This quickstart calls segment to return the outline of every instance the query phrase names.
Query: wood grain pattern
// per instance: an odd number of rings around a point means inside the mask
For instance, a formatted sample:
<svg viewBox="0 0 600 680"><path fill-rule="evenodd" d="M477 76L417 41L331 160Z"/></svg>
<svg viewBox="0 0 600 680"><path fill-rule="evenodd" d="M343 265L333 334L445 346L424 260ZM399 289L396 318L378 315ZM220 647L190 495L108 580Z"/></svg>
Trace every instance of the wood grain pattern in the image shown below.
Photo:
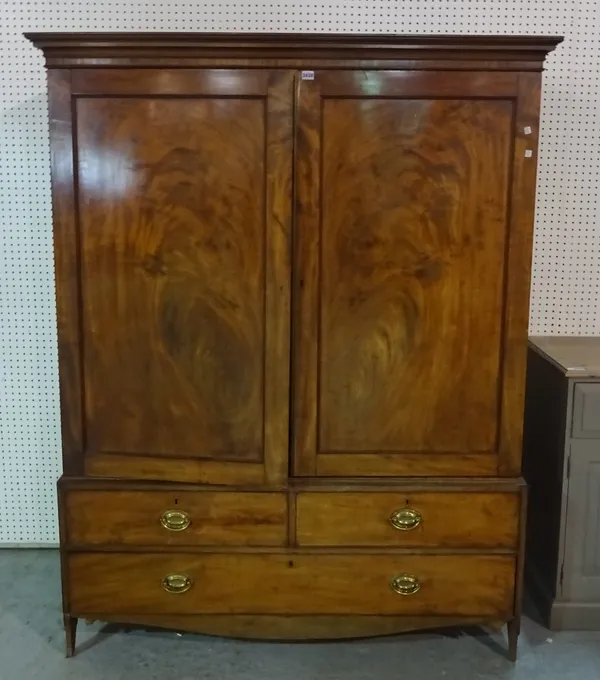
<svg viewBox="0 0 600 680"><path fill-rule="evenodd" d="M520 497L516 494L484 493L416 492L406 489L404 493L330 493L326 492L316 493L302 492L297 495L297 539L300 546L355 546L465 548L518 548ZM390 524L391 513L406 506L420 513L422 520L413 530L399 531Z"/></svg>
<svg viewBox="0 0 600 680"><path fill-rule="evenodd" d="M320 71L317 77L319 90L322 96L346 98L350 95L356 97L400 97L404 98L417 97L448 98L455 100L466 98L512 98L518 95L519 74L512 72L492 73L488 72L472 73L467 76L463 73L443 73L415 71L405 68L398 70L388 70L384 72L358 70L332 71Z"/></svg>
<svg viewBox="0 0 600 680"><path fill-rule="evenodd" d="M391 61L397 69L408 61L421 60L426 69L428 61L467 62L471 69L480 67L487 71L497 66L510 70L529 69L541 71L544 56L563 39L558 37L536 36L387 35L304 34L282 33L257 34L239 33L99 33L28 33L24 36L44 51L47 66L70 65L98 66L109 63L124 65L167 65L167 63L191 66L198 60L242 59L254 64L262 61L272 66L274 62L290 67L309 68L311 60L336 60L347 66L349 60L378 60L390 67ZM301 60L300 64L294 65L294 60Z"/></svg>
<svg viewBox="0 0 600 680"><path fill-rule="evenodd" d="M67 656L71 656L74 650L77 620L73 621L70 615L70 596L67 553L66 548L68 542L67 521L67 514L64 501L66 496L62 492L60 480L57 485L58 495L57 501L60 550L61 580L61 596L62 602L63 624L65 634L66 652Z"/></svg>
<svg viewBox="0 0 600 680"><path fill-rule="evenodd" d="M391 547L379 548L373 546L363 547L317 546L303 546L300 551L307 555L350 556L371 555L374 550L380 550L390 557L398 557L419 555L424 556L475 556L483 554L480 548L449 548L435 547L431 548L399 547ZM213 554L217 552L225 552L229 555L286 555L296 547L289 545L285 547L275 546L207 546L201 545L189 546L181 545L176 548L178 554L199 555ZM173 555L173 547L166 545L145 546L113 545L104 545L86 546L72 545L66 547L66 552L71 554L80 553L87 553L91 550L97 553L118 554L145 554L150 551L157 555ZM485 548L485 554L492 556L515 556L515 550L510 548Z"/></svg>
<svg viewBox="0 0 600 680"><path fill-rule="evenodd" d="M265 248L264 165L265 130L263 102L258 99L93 99L77 100L79 191L82 247L82 279L85 292L85 322L84 326L86 409L90 448L94 451L260 461L264 442L264 252Z"/></svg>
<svg viewBox="0 0 600 680"><path fill-rule="evenodd" d="M354 491L403 493L407 490L418 491L448 491L465 493L496 492L519 492L525 484L523 477L513 478L491 477L487 478L467 477L456 478L444 477L355 478L356 477L318 478L289 477L287 481L287 489L297 491L324 491L337 492ZM104 479L89 477L72 478L64 476L58 480L59 492L68 489L90 490L185 491L214 491L214 485L189 483L184 484L155 481L120 479ZM234 485L237 492L257 491L253 485Z"/></svg>
<svg viewBox="0 0 600 680"><path fill-rule="evenodd" d="M500 354L503 265L512 106L510 101L324 100L323 147L319 373L319 450L324 452L375 451L488 452L494 449L497 427L497 370Z"/></svg>
<svg viewBox="0 0 600 680"><path fill-rule="evenodd" d="M352 615L259 615L227 614L191 615L131 614L91 613L84 618L95 620L186 631L209 635L258 640L282 641L351 639L366 637L394 635L404 632L454 626L471 626L484 625L489 628L500 628L502 623L480 618L443 616L435 617Z"/></svg>
<svg viewBox="0 0 600 680"><path fill-rule="evenodd" d="M404 78L376 72L330 86L336 75L316 73L314 82L302 83L299 96L298 197L299 246L296 263L298 280L295 417L298 474L352 474L352 454L371 457L374 474L406 474L407 467L383 455L420 454L426 474L435 474L427 456L447 454L447 470L464 455L496 452L499 425L499 368L502 345L502 318L513 105L510 100L484 99L485 79L477 75L476 85L482 99L436 99L436 78L414 74L409 77L411 93L427 99L402 99ZM494 474L497 465L483 460L476 474ZM366 462L354 474L365 474ZM418 462L410 472L418 475ZM320 181L320 195L313 187Z"/></svg>
<svg viewBox="0 0 600 680"><path fill-rule="evenodd" d="M339 556L290 554L286 555L241 555L211 554L196 556L188 554L155 555L79 553L69 555L71 600L74 613L101 611L109 601L113 613L199 614L203 613L272 614L307 614L452 615L506 617L513 611L515 557L505 555L441 556L389 556L382 554ZM390 587L390 579L404 572L415 574L421 580L421 589L413 596L399 596ZM173 595L162 588L161 581L167 573L185 574L193 578L194 584L187 593Z"/></svg>
<svg viewBox="0 0 600 680"><path fill-rule="evenodd" d="M529 319L529 296L534 223L541 74L520 74L515 126L513 176L511 191L511 211L510 236L506 258L506 283L504 317L504 350L501 369L502 378L501 429L499 445L499 475L515 476L521 473L521 460L527 350L527 331ZM527 150L533 151L530 157L524 156ZM530 135L524 131L527 127L531 129Z"/></svg>
<svg viewBox="0 0 600 680"><path fill-rule="evenodd" d="M518 641L521 628L521 620L523 608L523 601L525 570L526 548L526 538L528 503L528 487L524 486L521 491L519 518L519 542L516 567L515 580L514 609L514 615L513 619L507 622L508 642L508 659L515 662L517 658Z"/></svg>
<svg viewBox="0 0 600 680"><path fill-rule="evenodd" d="M287 538L287 503L285 494L269 493L201 492L75 491L66 492L65 506L68 543L81 546L106 545L150 546L239 545L284 546ZM160 520L164 512L173 510L186 513L191 524L183 531L170 531L161 525Z"/></svg>
<svg viewBox="0 0 600 680"><path fill-rule="evenodd" d="M85 456L84 469L86 475L109 478L117 477L133 480L150 480L202 484L259 485L265 482L265 467L251 462L217 461L176 458L169 459L159 456L154 457L122 454L97 454Z"/></svg>
<svg viewBox="0 0 600 680"><path fill-rule="evenodd" d="M267 131L266 154L267 173L266 190L267 228L265 286L265 402L265 482L273 487L283 485L287 479L289 462L290 385L291 281L293 153L293 101L294 73L272 73L269 80L269 94L266 104L266 127Z"/></svg>
<svg viewBox="0 0 600 680"><path fill-rule="evenodd" d="M72 76L72 89L74 95L115 96L123 95L130 96L188 96L201 95L205 97L231 97L238 98L264 95L273 72L267 70L249 70L241 74L238 69L229 70L225 69L130 69L121 70L107 69L95 69L91 72L74 70Z"/></svg>
<svg viewBox="0 0 600 680"><path fill-rule="evenodd" d="M522 477L512 478L486 477L420 477L402 476L393 478L389 477L350 477L308 478L299 477L290 479L290 488L299 491L328 491L332 492L361 491L369 492L380 491L403 493L408 490L417 491L457 491L462 493L483 492L512 492L519 491L526 484ZM86 489L89 484L97 484L94 480L79 479L65 481L66 484L79 486L84 485ZM112 484L119 484L115 479Z"/></svg>
<svg viewBox="0 0 600 680"><path fill-rule="evenodd" d="M48 73L53 230L58 340L63 470L65 474L76 475L82 472L82 456L85 440L82 412L83 381L82 377L80 323L81 305L78 267L79 261L76 205L74 191L75 182L73 148L73 126L71 100L71 72L66 70L56 70Z"/></svg>
<svg viewBox="0 0 600 680"><path fill-rule="evenodd" d="M317 399L317 386L314 377L314 368L318 359L318 320L317 307L318 257L316 236L319 229L320 198L319 185L319 161L321 153L320 124L320 97L317 89L305 87L306 83L298 80L296 95L297 108L295 162L295 224L292 274L293 278L292 369L292 423L291 434L294 471L297 475L314 476L316 472L316 456L310 454L316 450L316 420L314 412Z"/></svg>
<svg viewBox="0 0 600 680"><path fill-rule="evenodd" d="M276 58L224 57L214 58L182 55L175 50L170 55L150 50L142 50L136 55L124 56L124 52L119 54L91 56L92 50L86 50L77 56L64 54L55 56L46 54L46 65L48 69L68 69L72 70L96 68L115 69L203 69L207 68L244 69L318 70L323 69L344 71L349 69L364 70L406 70L426 72L443 72L447 73L460 72L478 73L517 72L540 72L540 62L536 59L504 60L499 52L493 59L483 62L467 58L458 58L448 59L428 57L422 52L404 53L404 58L375 58L361 57L358 49L353 58L343 59L333 57L321 58L315 56L302 58L294 57L284 57Z"/></svg>
<svg viewBox="0 0 600 680"><path fill-rule="evenodd" d="M306 456L307 461L316 460L315 473L321 476L337 477L342 475L347 476L368 477L403 476L420 476L427 478L438 475L443 476L465 475L492 476L497 474L498 458L494 453L470 453L451 454L447 452L433 453L422 453L370 452L366 453L321 453L316 456Z"/></svg>

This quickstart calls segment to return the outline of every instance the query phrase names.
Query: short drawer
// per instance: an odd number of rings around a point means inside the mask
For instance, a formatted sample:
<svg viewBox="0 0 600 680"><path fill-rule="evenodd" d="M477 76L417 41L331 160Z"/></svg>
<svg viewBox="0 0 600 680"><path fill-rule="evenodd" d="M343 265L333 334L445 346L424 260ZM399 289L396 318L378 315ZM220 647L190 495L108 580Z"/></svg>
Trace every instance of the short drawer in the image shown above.
<svg viewBox="0 0 600 680"><path fill-rule="evenodd" d="M71 553L69 557L68 577L71 613L75 615L109 614L199 614L203 613L254 614L383 614L494 616L506 616L512 612L516 560L510 555L413 555L365 554L355 555L279 554L173 554Z"/></svg>
<svg viewBox="0 0 600 680"><path fill-rule="evenodd" d="M298 494L296 526L298 546L357 546L475 548L502 548L513 549L517 547L520 504L519 493L494 492L490 493L428 491L399 493L377 492L303 492Z"/></svg>
<svg viewBox="0 0 600 680"><path fill-rule="evenodd" d="M285 494L277 493L210 491L179 492L167 491L140 491L66 490L64 502L68 543L73 545L184 546L204 545L277 546L285 545L287 538L287 500Z"/></svg>
<svg viewBox="0 0 600 680"><path fill-rule="evenodd" d="M574 389L573 419L572 428L572 436L575 438L600 438L600 383L589 383L581 382L575 384Z"/></svg>

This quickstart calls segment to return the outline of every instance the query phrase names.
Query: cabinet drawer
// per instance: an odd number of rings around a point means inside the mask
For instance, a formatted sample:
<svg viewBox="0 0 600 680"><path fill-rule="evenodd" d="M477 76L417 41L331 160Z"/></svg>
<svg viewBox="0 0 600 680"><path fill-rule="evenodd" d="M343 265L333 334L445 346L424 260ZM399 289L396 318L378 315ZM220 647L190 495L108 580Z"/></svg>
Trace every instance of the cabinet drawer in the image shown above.
<svg viewBox="0 0 600 680"><path fill-rule="evenodd" d="M380 554L343 555L289 554L161 554L73 553L68 558L71 613L75 615L110 613L196 614L204 613L275 614L382 614L505 616L512 611L515 565L515 559L508 555L410 555L404 556ZM417 592L405 595L394 591L392 584L398 589L413 590L419 585ZM166 588L183 591L169 593Z"/></svg>
<svg viewBox="0 0 600 680"><path fill-rule="evenodd" d="M65 492L67 539L70 544L83 545L127 545L131 546L174 545L186 546L201 545L251 545L278 546L285 545L287 538L287 501L285 495L278 493L207 491L182 492L174 491L138 491L70 490Z"/></svg>
<svg viewBox="0 0 600 680"><path fill-rule="evenodd" d="M520 500L519 494L503 492L482 493L464 492L412 492L372 493L363 492L302 492L297 497L297 543L301 546L348 546L425 547L516 548L518 535Z"/></svg>

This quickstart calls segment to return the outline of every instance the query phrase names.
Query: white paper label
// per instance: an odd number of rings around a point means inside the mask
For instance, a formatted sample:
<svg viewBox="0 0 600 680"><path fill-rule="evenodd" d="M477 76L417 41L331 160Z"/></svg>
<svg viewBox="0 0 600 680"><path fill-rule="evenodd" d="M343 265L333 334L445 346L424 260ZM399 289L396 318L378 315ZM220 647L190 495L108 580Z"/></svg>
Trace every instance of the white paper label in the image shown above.
<svg viewBox="0 0 600 680"><path fill-rule="evenodd" d="M314 71L302 71L301 75L301 79L304 80L314 80L315 76Z"/></svg>
<svg viewBox="0 0 600 680"><path fill-rule="evenodd" d="M532 157L533 153L533 151L531 150L526 150L524 155L525 155L526 158L528 158Z"/></svg>
<svg viewBox="0 0 600 680"><path fill-rule="evenodd" d="M532 129L530 126L526 126L525 128L524 126L524 133L525 135L529 135L532 134Z"/></svg>

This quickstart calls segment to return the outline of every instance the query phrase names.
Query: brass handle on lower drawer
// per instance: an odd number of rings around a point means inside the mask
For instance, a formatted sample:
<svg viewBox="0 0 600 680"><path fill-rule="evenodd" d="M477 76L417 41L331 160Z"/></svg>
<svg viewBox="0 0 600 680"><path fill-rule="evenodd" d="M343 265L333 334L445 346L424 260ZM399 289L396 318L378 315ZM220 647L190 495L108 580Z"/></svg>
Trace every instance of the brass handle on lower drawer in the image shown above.
<svg viewBox="0 0 600 680"><path fill-rule="evenodd" d="M169 593L178 594L185 593L193 586L193 580L189 576L181 574L168 574L163 578L162 583L163 588Z"/></svg>
<svg viewBox="0 0 600 680"><path fill-rule="evenodd" d="M166 529L172 531L182 531L189 527L191 523L188 514L182 511L174 510L168 510L163 513L160 519L161 525Z"/></svg>
<svg viewBox="0 0 600 680"><path fill-rule="evenodd" d="M421 522L422 516L420 512L409 507L405 507L393 512L389 519L393 527L398 530L405 531L415 529Z"/></svg>
<svg viewBox="0 0 600 680"><path fill-rule="evenodd" d="M417 593L419 590L421 585L417 577L409 574L401 574L393 579L390 583L391 588L397 593L403 595L411 595Z"/></svg>

